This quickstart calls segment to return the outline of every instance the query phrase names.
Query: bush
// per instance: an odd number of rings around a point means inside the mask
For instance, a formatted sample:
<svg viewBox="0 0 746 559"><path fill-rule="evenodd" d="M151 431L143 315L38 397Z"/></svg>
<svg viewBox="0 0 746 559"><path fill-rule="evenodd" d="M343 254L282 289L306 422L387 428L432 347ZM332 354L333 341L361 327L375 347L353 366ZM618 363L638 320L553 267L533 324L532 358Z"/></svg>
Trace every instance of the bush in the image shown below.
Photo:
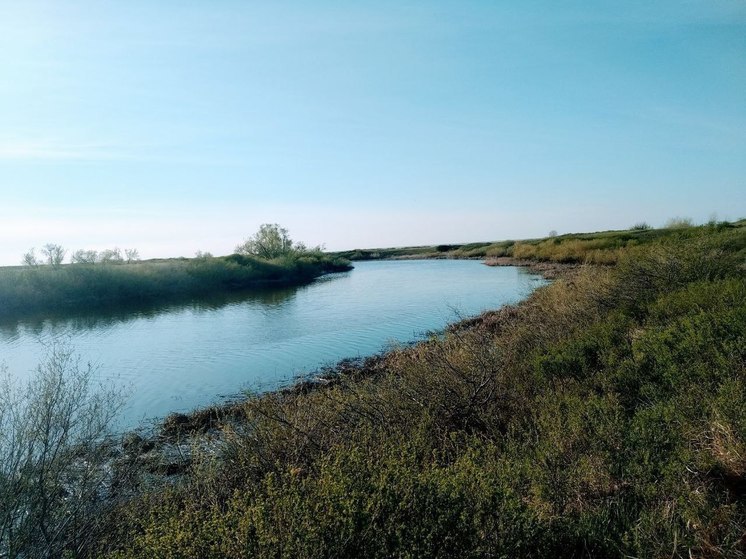
<svg viewBox="0 0 746 559"><path fill-rule="evenodd" d="M93 367L81 365L71 350L63 345L54 345L26 386L18 386L5 374L0 385L0 521L0 555L4 557L59 557L65 550L77 555L89 547L105 506L102 495L110 476L105 464L110 458L105 442L111 423L122 403L121 393L114 388L96 385Z"/></svg>
<svg viewBox="0 0 746 559"><path fill-rule="evenodd" d="M642 221L643 222L638 222L633 225L630 229L632 231L646 231L652 229L652 226L650 225L646 222Z"/></svg>
<svg viewBox="0 0 746 559"><path fill-rule="evenodd" d="M672 229L679 229L693 227L694 223L692 219L687 217L675 217L668 220L665 225L665 228Z"/></svg>

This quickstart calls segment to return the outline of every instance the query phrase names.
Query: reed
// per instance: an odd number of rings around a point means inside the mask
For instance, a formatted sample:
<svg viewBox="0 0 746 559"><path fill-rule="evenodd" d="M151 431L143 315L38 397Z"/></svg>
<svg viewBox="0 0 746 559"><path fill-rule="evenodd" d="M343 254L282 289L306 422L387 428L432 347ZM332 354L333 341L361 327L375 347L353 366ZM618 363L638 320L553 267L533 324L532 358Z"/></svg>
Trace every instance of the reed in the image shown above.
<svg viewBox="0 0 746 559"><path fill-rule="evenodd" d="M224 257L207 257L123 263L72 264L57 266L36 266L0 268L0 317L12 317L48 311L84 310L151 304L163 304L210 295L249 289L271 285L292 285L306 283L323 274L351 269L349 262L315 252L296 252L271 260L236 254Z"/></svg>

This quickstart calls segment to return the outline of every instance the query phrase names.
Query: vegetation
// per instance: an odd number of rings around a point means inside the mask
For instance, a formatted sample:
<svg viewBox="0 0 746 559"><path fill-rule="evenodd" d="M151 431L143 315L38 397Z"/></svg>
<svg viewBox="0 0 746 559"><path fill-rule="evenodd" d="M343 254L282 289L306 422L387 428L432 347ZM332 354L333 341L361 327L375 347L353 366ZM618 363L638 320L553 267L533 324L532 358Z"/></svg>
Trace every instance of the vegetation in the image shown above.
<svg viewBox="0 0 746 559"><path fill-rule="evenodd" d="M161 304L219 293L249 289L269 285L288 285L305 283L323 274L351 269L348 262L338 257L330 257L318 250L308 251L301 245L269 259L255 255L237 254L221 257L200 254L197 258L141 261L136 250L126 250L124 259L119 249L101 251L78 251L73 254L73 264L63 266L59 261L46 266L36 264L24 267L0 268L0 318L41 312L68 310L84 310L108 307Z"/></svg>
<svg viewBox="0 0 746 559"><path fill-rule="evenodd" d="M295 249L293 241L289 237L287 229L281 227L277 224L263 224L257 233L243 243L237 246L235 250L236 254L241 254L253 256L269 260L291 254Z"/></svg>
<svg viewBox="0 0 746 559"><path fill-rule="evenodd" d="M634 231L636 230L639 231L643 231L648 230L653 228L646 222L642 221L634 224L630 229Z"/></svg>
<svg viewBox="0 0 746 559"><path fill-rule="evenodd" d="M80 366L68 348L56 346L26 388L0 382L0 556L15 557L475 557L746 557L746 232L742 223L680 228L663 234L641 229L653 238L614 247L616 265L579 267L520 303L453 326L444 335L387 353L295 389L255 396L243 404L164 422L161 438L182 442L192 428L190 459L176 469L144 459L156 443L133 436L114 451L104 436L120 402L118 393L92 385L93 369ZM238 253L229 257L162 262L212 274L223 266L277 265ZM23 272L61 273L67 270L132 270L154 264L41 266ZM294 263L315 255L293 253L283 257ZM538 251L551 246L548 239L530 243ZM195 432L209 425L209 435Z"/></svg>
<svg viewBox="0 0 746 559"><path fill-rule="evenodd" d="M120 391L96 384L92 366L82 366L67 346L58 345L50 348L47 358L26 386L20 386L5 374L0 380L0 558L59 557L64 549L73 554L90 548L95 528L107 503L103 492L110 478L106 465L111 457L104 439L122 402Z"/></svg>
<svg viewBox="0 0 746 559"><path fill-rule="evenodd" d="M517 241L511 240L489 243L475 243L460 245L444 245L387 249L357 250L340 252L335 255L352 260L367 260L413 258L484 258L489 259L506 258L517 260L582 264L613 264L617 262L624 249L647 245L665 238L674 237L687 227L693 227L692 221L687 218L676 218L669 221L666 227L661 229L653 229L647 224L643 222L633 225L630 230L592 233L557 235L553 230L548 238ZM712 230L746 227L746 220L733 223L711 221L703 227Z"/></svg>
<svg viewBox="0 0 746 559"><path fill-rule="evenodd" d="M675 217L667 220L665 227L671 229L677 229L691 227L695 225L692 219L684 217Z"/></svg>
<svg viewBox="0 0 746 559"><path fill-rule="evenodd" d="M672 234L643 230L615 250L616 267L585 267L535 292L527 301L455 327L442 337L395 351L312 386L254 397L242 407L243 421L225 422L221 452L199 456L181 482L163 484L121 503L110 515L94 552L111 558L159 557L744 557L746 550L746 234L743 227L684 228ZM534 243L538 252L549 245L547 240Z"/></svg>

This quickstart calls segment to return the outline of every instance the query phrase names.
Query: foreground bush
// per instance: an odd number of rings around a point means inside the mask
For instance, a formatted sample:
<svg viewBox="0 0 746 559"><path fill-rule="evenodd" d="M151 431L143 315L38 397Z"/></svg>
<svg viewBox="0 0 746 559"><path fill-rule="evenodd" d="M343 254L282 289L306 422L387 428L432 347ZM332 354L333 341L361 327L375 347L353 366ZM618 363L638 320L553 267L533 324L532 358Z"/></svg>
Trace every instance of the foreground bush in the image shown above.
<svg viewBox="0 0 746 559"><path fill-rule="evenodd" d="M0 382L0 557L9 558L58 557L65 551L75 554L89 549L97 527L109 503L104 497L112 473L107 466L111 458L110 449L105 442L112 423L122 402L119 390L97 384L92 366L82 366L70 349L62 345L54 345L27 385L16 383L4 372Z"/></svg>

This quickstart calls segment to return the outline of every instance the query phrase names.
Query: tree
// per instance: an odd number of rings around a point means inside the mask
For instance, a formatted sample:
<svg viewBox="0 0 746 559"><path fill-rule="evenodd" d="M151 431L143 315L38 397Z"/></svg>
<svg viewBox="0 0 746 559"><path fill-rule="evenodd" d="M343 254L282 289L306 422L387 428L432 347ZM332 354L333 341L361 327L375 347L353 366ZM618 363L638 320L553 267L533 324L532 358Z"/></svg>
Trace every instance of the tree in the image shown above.
<svg viewBox="0 0 746 559"><path fill-rule="evenodd" d="M4 370L0 383L0 557L56 557L67 551L76 556L88 545L105 503L105 486L110 475L107 463L111 458L104 442L112 422L122 403L121 392L115 388L94 385L94 369L91 365L83 366L68 345L60 344L51 346L44 362L38 366L32 379L24 386L18 386Z"/></svg>
<svg viewBox="0 0 746 559"><path fill-rule="evenodd" d="M71 258L71 262L75 264L92 264L96 263L98 259L98 255L97 251L93 250L83 250L81 249L72 254Z"/></svg>
<svg viewBox="0 0 746 559"><path fill-rule="evenodd" d="M122 256L121 251L117 246L113 249L107 249L101 252L99 256L99 261L102 263L122 263L124 260Z"/></svg>
<svg viewBox="0 0 746 559"><path fill-rule="evenodd" d="M131 263L134 262L139 261L140 257L139 256L139 251L136 249L125 249L125 256L127 263Z"/></svg>
<svg viewBox="0 0 746 559"><path fill-rule="evenodd" d="M66 251L62 246L52 243L48 243L42 248L41 252L45 257L47 264L48 264L54 267L57 267L61 265L65 257Z"/></svg>
<svg viewBox="0 0 746 559"><path fill-rule="evenodd" d="M265 259L273 259L293 252L293 242L288 235L288 230L277 224L262 224L258 232L244 242L235 248L236 253L250 255Z"/></svg>
<svg viewBox="0 0 746 559"><path fill-rule="evenodd" d="M40 265L40 261L37 258L35 254L35 249L33 246L29 251L24 254L22 260L22 264L26 266L36 266Z"/></svg>

